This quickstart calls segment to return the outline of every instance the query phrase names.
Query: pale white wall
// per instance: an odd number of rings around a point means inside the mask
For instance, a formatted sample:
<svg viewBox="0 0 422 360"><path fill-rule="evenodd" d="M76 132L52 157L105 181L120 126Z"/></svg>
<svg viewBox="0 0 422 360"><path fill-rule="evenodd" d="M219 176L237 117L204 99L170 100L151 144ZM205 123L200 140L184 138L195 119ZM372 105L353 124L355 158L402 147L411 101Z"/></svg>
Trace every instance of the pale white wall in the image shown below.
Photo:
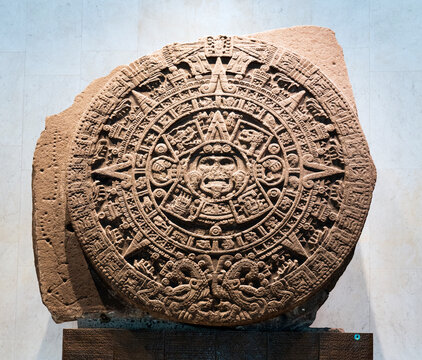
<svg viewBox="0 0 422 360"><path fill-rule="evenodd" d="M378 180L370 213L354 259L318 315L315 326L340 327L352 332L373 332L375 337L375 360L418 360L422 358L422 301L422 181L421 131L422 127L422 21L422 2L418 0L290 0L277 1L227 0L218 1L108 0L0 0L0 355L0 359L60 359L61 333L63 326L55 325L41 303L36 281L31 244L31 161L36 140L44 126L44 117L62 110L71 104L74 97L92 80L107 73L117 65L129 62L168 43L190 41L209 34L246 34L287 26L312 24L333 28L344 50L361 120L378 172Z"/></svg>

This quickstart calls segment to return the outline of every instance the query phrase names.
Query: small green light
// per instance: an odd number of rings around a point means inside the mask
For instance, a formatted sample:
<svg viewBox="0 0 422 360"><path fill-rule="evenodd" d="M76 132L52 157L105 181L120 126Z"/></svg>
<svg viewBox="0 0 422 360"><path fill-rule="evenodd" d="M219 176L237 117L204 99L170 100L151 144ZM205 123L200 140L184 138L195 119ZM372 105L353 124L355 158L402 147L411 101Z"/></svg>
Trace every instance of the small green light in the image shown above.
<svg viewBox="0 0 422 360"><path fill-rule="evenodd" d="M360 334L356 334L355 333L354 338L356 341L360 340L361 336Z"/></svg>

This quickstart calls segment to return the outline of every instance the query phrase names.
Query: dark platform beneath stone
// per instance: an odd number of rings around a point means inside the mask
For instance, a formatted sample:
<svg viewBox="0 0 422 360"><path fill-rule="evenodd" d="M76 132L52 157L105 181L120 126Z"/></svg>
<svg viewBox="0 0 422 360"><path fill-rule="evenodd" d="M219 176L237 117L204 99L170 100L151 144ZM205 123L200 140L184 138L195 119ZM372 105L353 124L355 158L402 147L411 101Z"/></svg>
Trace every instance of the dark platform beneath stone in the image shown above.
<svg viewBox="0 0 422 360"><path fill-rule="evenodd" d="M373 360L373 335L367 333L361 334L329 332L265 332L218 330L208 330L192 332L180 331L142 331L107 329L65 329L63 333L63 360L173 360L241 360Z"/></svg>

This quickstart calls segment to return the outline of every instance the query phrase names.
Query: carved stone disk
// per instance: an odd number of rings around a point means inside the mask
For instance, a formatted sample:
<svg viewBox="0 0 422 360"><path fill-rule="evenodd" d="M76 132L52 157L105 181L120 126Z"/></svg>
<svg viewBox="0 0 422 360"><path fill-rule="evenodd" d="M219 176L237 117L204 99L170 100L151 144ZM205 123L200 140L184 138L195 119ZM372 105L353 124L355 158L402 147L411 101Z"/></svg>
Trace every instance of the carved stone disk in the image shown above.
<svg viewBox="0 0 422 360"><path fill-rule="evenodd" d="M356 115L333 84L309 61L291 52L260 41L236 37L219 36L202 39L194 43L169 45L153 55L141 58L119 72L98 94L82 117L72 145L72 154L67 173L68 205L73 224L84 251L96 270L115 291L139 307L161 317L191 323L211 325L237 325L260 321L279 315L299 305L329 285L337 270L344 267L358 239L368 211L376 174Z"/></svg>

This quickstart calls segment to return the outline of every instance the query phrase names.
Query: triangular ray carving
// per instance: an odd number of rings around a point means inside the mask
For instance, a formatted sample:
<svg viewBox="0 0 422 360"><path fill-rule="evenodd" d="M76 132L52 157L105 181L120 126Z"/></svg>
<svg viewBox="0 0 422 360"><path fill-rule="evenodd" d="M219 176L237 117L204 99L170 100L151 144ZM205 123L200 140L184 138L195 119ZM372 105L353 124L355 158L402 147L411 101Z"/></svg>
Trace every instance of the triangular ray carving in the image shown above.
<svg viewBox="0 0 422 360"><path fill-rule="evenodd" d="M282 243L283 246L290 251L302 257L308 258L308 255L306 251L303 247L296 235L297 234L292 233L289 237L284 239Z"/></svg>
<svg viewBox="0 0 422 360"><path fill-rule="evenodd" d="M225 121L220 111L217 111L214 115L205 138L206 141L215 140L229 140L230 137L227 129Z"/></svg>
<svg viewBox="0 0 422 360"><path fill-rule="evenodd" d="M149 242L143 233L143 232L139 231L134 237L130 244L124 252L123 255L126 258L128 258L139 252L140 250L149 244Z"/></svg>
<svg viewBox="0 0 422 360"><path fill-rule="evenodd" d="M333 166L328 166L320 163L312 162L313 158L311 155L304 156L304 168L314 171L305 175L303 179L303 183L306 188L311 188L314 184L314 180L323 178L335 175L344 173L344 170L338 168Z"/></svg>
<svg viewBox="0 0 422 360"><path fill-rule="evenodd" d="M113 165L108 166L97 169L92 172L94 174L105 176L117 179L129 181L131 177L127 172L125 173L120 172L120 170L123 170L133 166L133 160L131 156L127 155L126 154L127 161L122 163L118 163Z"/></svg>
<svg viewBox="0 0 422 360"><path fill-rule="evenodd" d="M140 92L133 90L132 93L134 97L135 101L143 113L144 113L148 112L151 108L157 105L157 102L149 97L148 97L144 95Z"/></svg>
<svg viewBox="0 0 422 360"><path fill-rule="evenodd" d="M237 88L234 84L229 83L226 75L226 71L224 65L223 65L220 57L218 57L216 63L212 72L210 82L207 84L202 85L200 89L202 93L215 93L219 94L226 93L232 93L236 92Z"/></svg>
<svg viewBox="0 0 422 360"><path fill-rule="evenodd" d="M290 111L292 112L295 111L298 106L302 100L305 94L305 92L303 89L302 91L295 93L291 94L293 95L289 97L281 102L280 105L286 108Z"/></svg>

